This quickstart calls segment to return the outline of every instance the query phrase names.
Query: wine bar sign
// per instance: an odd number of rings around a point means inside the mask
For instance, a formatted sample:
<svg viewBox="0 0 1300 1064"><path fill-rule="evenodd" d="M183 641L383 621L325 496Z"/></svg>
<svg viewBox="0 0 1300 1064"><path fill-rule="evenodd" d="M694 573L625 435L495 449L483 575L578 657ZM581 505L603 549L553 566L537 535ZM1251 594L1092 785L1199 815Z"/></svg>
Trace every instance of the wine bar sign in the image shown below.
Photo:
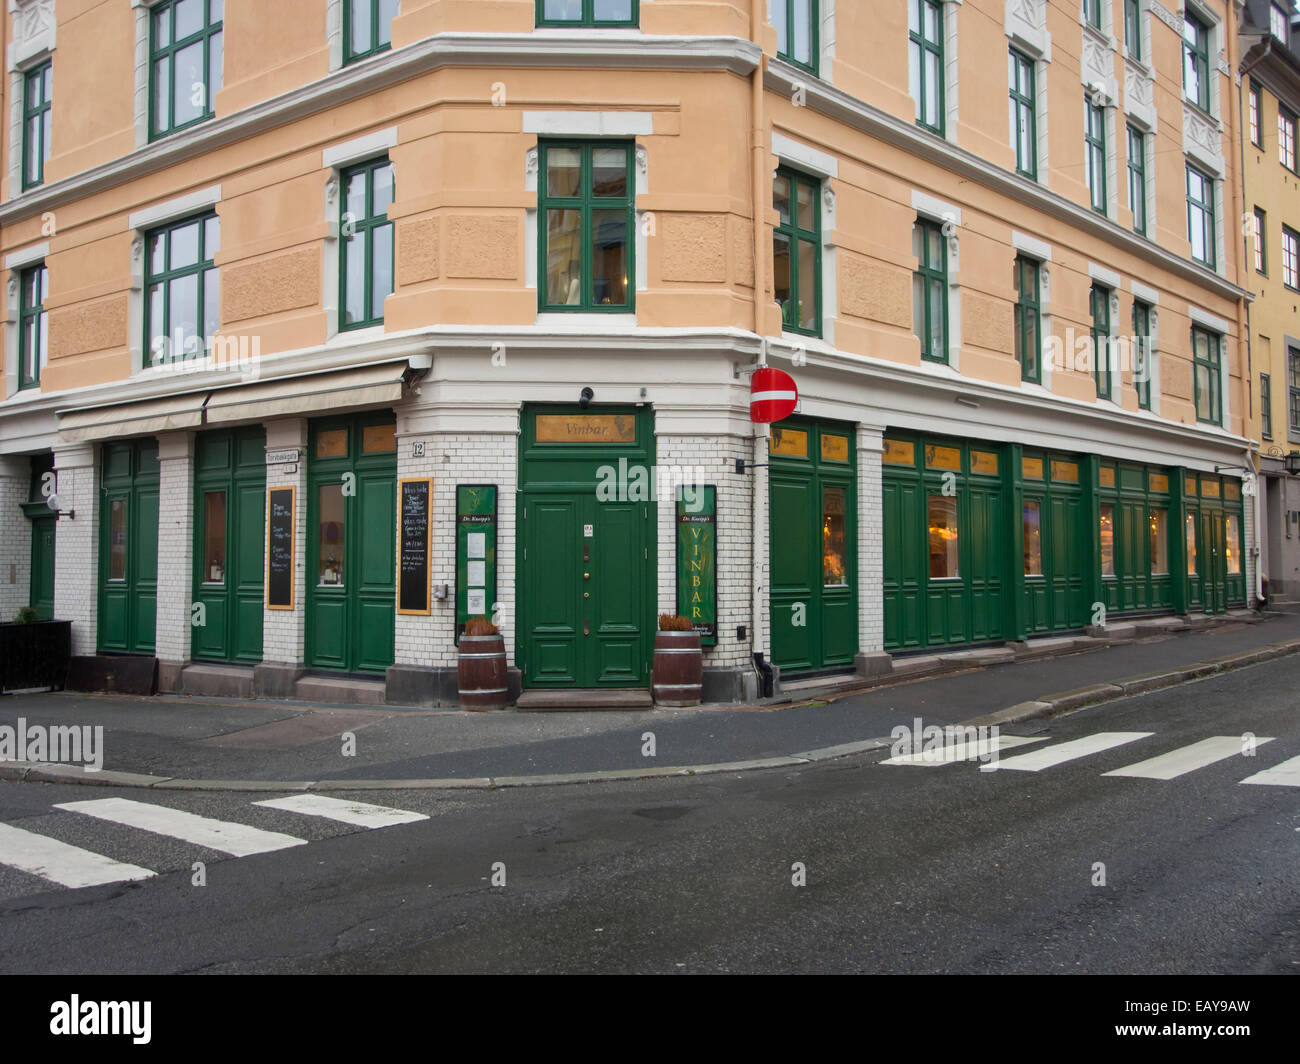
<svg viewBox="0 0 1300 1064"><path fill-rule="evenodd" d="M677 505L677 613L691 619L693 630L701 636L701 646L715 646L717 642L717 547L716 488L713 484L695 487L692 500L688 502L680 488Z"/></svg>
<svg viewBox="0 0 1300 1064"><path fill-rule="evenodd" d="M497 485L457 485L457 574L456 601L457 639L469 617L484 616L491 620L496 598Z"/></svg>

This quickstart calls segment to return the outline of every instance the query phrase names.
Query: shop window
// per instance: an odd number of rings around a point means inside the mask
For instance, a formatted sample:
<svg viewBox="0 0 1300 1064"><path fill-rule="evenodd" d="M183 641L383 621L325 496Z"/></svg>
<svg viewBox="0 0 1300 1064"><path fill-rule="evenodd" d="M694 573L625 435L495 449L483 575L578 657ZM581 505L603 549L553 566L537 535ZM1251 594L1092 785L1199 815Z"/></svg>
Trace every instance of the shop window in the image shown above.
<svg viewBox="0 0 1300 1064"><path fill-rule="evenodd" d="M1037 501L1025 501L1022 510L1022 527L1024 572L1025 576L1042 576L1041 511L1041 504Z"/></svg>
<svg viewBox="0 0 1300 1064"><path fill-rule="evenodd" d="M777 52L779 57L805 69L814 74L818 73L819 41L819 0L772 0L770 7L771 20L777 30Z"/></svg>
<svg viewBox="0 0 1300 1064"><path fill-rule="evenodd" d="M1195 513L1187 513L1185 520L1185 536L1187 567L1187 576L1196 577L1198 572L1197 559L1196 520Z"/></svg>
<svg viewBox="0 0 1300 1064"><path fill-rule="evenodd" d="M628 313L634 310L634 294L628 278L634 276L632 233L634 204L633 145L629 144L543 142L540 146L541 181L539 185L540 237L540 270L546 280L539 290L539 309L549 312L575 312Z"/></svg>
<svg viewBox="0 0 1300 1064"><path fill-rule="evenodd" d="M1225 539L1226 571L1228 575L1240 575L1242 571L1242 562L1240 546L1240 517L1235 514L1227 514L1225 524Z"/></svg>
<svg viewBox="0 0 1300 1064"><path fill-rule="evenodd" d="M957 520L957 498L933 494L928 496L929 556L929 575L931 579L956 579L960 578L959 565L959 536Z"/></svg>
<svg viewBox="0 0 1300 1064"><path fill-rule="evenodd" d="M943 136L945 123L944 82L943 3L938 0L907 0L909 19L909 79L910 91L915 103L915 123Z"/></svg>
<svg viewBox="0 0 1300 1064"><path fill-rule="evenodd" d="M913 302L914 332L921 342L921 355L924 360L944 363L948 363L948 315L947 302L948 290L946 244L940 223L918 218L913 228L913 249L918 265L913 277Z"/></svg>
<svg viewBox="0 0 1300 1064"><path fill-rule="evenodd" d="M113 499L110 506L109 541L109 581L126 581L126 539L127 501L122 499Z"/></svg>
<svg viewBox="0 0 1300 1064"><path fill-rule="evenodd" d="M346 535L346 503L342 484L324 484L319 487L318 557L319 561L318 585L324 587L339 587L344 583Z"/></svg>
<svg viewBox="0 0 1300 1064"><path fill-rule="evenodd" d="M224 584L227 552L226 535L226 494L222 490L204 493L204 557L203 584Z"/></svg>
<svg viewBox="0 0 1300 1064"><path fill-rule="evenodd" d="M842 487L824 486L823 491L823 582L826 587L847 586L845 543L846 490Z"/></svg>
<svg viewBox="0 0 1300 1064"><path fill-rule="evenodd" d="M821 295L820 218L821 184L819 180L786 168L780 168L774 182L774 207L779 217L774 233L773 257L775 298L782 308L782 329L809 335L821 335L820 301Z"/></svg>
<svg viewBox="0 0 1300 1064"><path fill-rule="evenodd" d="M1149 550L1152 575L1168 575L1167 511L1159 509L1149 512Z"/></svg>
<svg viewBox="0 0 1300 1064"><path fill-rule="evenodd" d="M223 46L223 0L168 0L154 6L150 13L149 126L151 139L180 130L213 117L215 96L222 86Z"/></svg>
<svg viewBox="0 0 1300 1064"><path fill-rule="evenodd" d="M1115 520L1113 504L1100 504L1100 522L1099 520L1101 572L1102 576L1115 576L1114 559L1114 526Z"/></svg>
<svg viewBox="0 0 1300 1064"><path fill-rule="evenodd" d="M340 329L345 331L383 323L385 298L393 291L394 254L392 222L388 220L388 208L395 196L393 164L384 157L343 171L341 176L342 194L340 232L346 239L342 247L342 267L340 271Z"/></svg>
<svg viewBox="0 0 1300 1064"><path fill-rule="evenodd" d="M391 24L399 10L399 0L347 0L344 22L344 63L351 63L391 49Z"/></svg>
<svg viewBox="0 0 1300 1064"><path fill-rule="evenodd" d="M639 0L537 0L536 25L542 27L637 27Z"/></svg>

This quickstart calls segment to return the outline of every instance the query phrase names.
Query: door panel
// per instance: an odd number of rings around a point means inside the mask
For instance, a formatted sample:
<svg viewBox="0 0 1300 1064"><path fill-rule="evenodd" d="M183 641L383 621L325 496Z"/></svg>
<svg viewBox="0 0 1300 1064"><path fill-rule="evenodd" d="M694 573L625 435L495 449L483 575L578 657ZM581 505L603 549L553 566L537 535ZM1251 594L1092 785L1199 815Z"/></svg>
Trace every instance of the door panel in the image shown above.
<svg viewBox="0 0 1300 1064"><path fill-rule="evenodd" d="M585 583L578 565L582 549L581 506L579 497L523 496L522 504L525 557L521 585L521 611L530 623L525 635L525 682L573 686L579 685L580 599L574 589Z"/></svg>
<svg viewBox="0 0 1300 1064"><path fill-rule="evenodd" d="M820 645L819 618L813 599L814 566L817 560L813 550L811 515L814 511L813 484L812 479L796 479L773 472L771 479L771 515L770 526L771 589L770 593L772 660L790 671L813 667L815 647Z"/></svg>
<svg viewBox="0 0 1300 1064"><path fill-rule="evenodd" d="M102 454L103 481L100 498L98 645L103 651L153 655L156 647L156 621L159 478L156 442L148 438L124 443L106 444Z"/></svg>
<svg viewBox="0 0 1300 1064"><path fill-rule="evenodd" d="M645 664L642 647L642 629L644 613L642 567L644 563L642 543L648 514L644 503L599 502L592 497L584 500L584 524L594 524L591 566L582 571L591 573L592 579L579 581L583 594L591 593L592 598L583 600L584 606L590 606L591 635L584 640L587 659L583 668L584 685L638 686L644 682Z"/></svg>

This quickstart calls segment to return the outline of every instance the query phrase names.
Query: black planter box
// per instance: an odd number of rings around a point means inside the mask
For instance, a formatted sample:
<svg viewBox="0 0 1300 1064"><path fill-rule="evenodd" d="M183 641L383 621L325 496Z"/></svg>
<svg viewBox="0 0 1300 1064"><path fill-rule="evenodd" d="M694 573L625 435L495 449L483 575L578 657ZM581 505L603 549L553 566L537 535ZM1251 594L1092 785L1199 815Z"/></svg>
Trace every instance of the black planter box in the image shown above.
<svg viewBox="0 0 1300 1064"><path fill-rule="evenodd" d="M0 692L42 687L61 690L65 688L71 655L71 621L42 621L28 624L14 623L0 623Z"/></svg>

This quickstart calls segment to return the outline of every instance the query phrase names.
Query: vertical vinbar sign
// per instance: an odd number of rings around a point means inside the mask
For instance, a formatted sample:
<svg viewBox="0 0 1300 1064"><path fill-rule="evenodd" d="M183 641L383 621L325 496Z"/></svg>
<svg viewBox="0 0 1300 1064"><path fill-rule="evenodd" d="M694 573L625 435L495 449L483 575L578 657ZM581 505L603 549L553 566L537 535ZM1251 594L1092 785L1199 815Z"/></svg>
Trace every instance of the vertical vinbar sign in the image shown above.
<svg viewBox="0 0 1300 1064"><path fill-rule="evenodd" d="M457 572L456 603L457 641L469 617L482 616L492 619L496 601L497 490L496 485L457 485Z"/></svg>
<svg viewBox="0 0 1300 1064"><path fill-rule="evenodd" d="M677 613L691 620L694 631L701 635L701 646L715 646L717 642L717 549L716 486L704 485L689 491L679 487L677 505Z"/></svg>

